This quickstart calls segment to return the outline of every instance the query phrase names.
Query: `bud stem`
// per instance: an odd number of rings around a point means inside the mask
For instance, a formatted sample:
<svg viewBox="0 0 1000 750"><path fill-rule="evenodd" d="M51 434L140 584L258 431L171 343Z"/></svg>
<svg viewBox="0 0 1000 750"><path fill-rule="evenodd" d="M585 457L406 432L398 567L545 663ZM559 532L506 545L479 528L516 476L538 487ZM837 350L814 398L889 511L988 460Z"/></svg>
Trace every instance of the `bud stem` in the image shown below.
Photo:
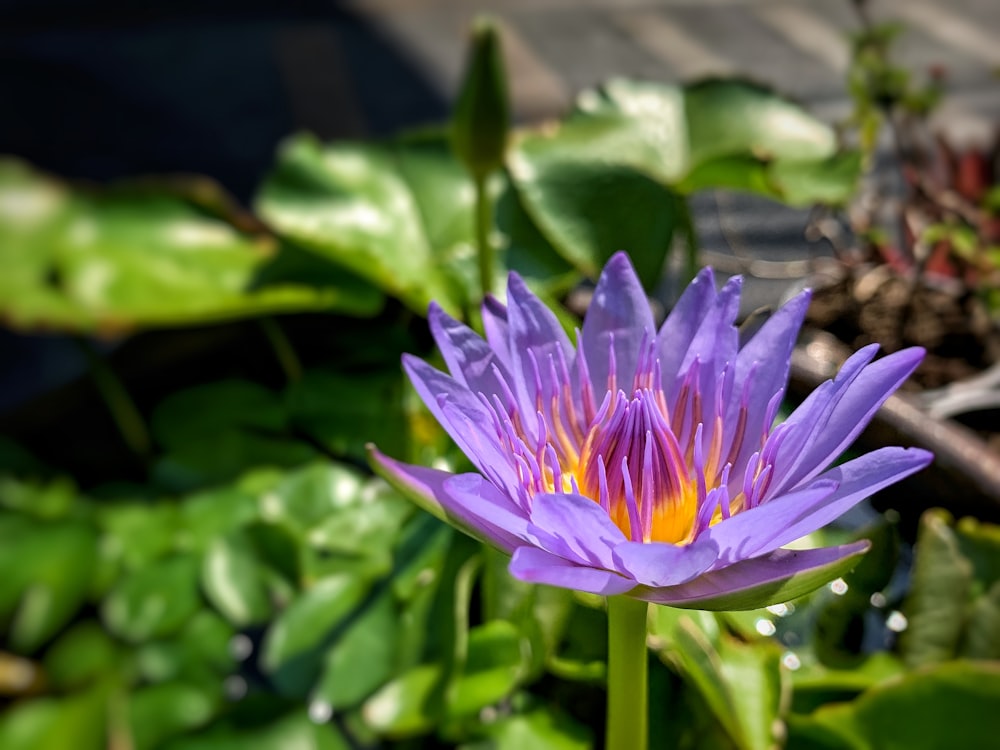
<svg viewBox="0 0 1000 750"><path fill-rule="evenodd" d="M480 279L481 289L484 296L493 290L493 249L490 243L491 205L487 187L487 176L478 174L474 179L476 198L476 232Z"/></svg>

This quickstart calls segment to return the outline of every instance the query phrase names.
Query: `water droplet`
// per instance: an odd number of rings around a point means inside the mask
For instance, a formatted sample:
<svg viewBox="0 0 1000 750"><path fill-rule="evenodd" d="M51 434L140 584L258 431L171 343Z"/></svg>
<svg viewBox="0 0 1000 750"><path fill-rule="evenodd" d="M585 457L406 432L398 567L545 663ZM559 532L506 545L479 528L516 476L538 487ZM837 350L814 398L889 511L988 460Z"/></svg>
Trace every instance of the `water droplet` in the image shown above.
<svg viewBox="0 0 1000 750"><path fill-rule="evenodd" d="M790 670L794 671L797 670L801 667L801 661L797 655L793 652L789 651L783 655L781 660L783 665Z"/></svg>
<svg viewBox="0 0 1000 750"><path fill-rule="evenodd" d="M849 587L847 583L841 578L838 578L828 584L829 588L835 595L842 596L848 591Z"/></svg>
<svg viewBox="0 0 1000 750"><path fill-rule="evenodd" d="M325 724L332 718L333 712L333 706L328 702L321 699L315 699L309 704L308 711L309 719L316 724Z"/></svg>
<svg viewBox="0 0 1000 750"><path fill-rule="evenodd" d="M764 618L759 618L755 624L755 628L760 635L765 636L771 636L775 634L776 628L774 624L771 620Z"/></svg>
<svg viewBox="0 0 1000 750"><path fill-rule="evenodd" d="M888 616L886 620L886 627L890 630L897 633L903 632L908 626L908 621L904 614L894 609Z"/></svg>
<svg viewBox="0 0 1000 750"><path fill-rule="evenodd" d="M253 653L253 644L250 638L244 634L236 634L231 639L229 643L229 650L232 657L238 661L244 661Z"/></svg>
<svg viewBox="0 0 1000 750"><path fill-rule="evenodd" d="M878 608L882 608L886 606L887 600L884 594L880 592L876 592L871 595L870 599L870 603L873 607Z"/></svg>
<svg viewBox="0 0 1000 750"><path fill-rule="evenodd" d="M223 691L226 697L232 701L237 701L243 698L247 692L247 683L243 678L237 675L231 675L224 680L223 685Z"/></svg>

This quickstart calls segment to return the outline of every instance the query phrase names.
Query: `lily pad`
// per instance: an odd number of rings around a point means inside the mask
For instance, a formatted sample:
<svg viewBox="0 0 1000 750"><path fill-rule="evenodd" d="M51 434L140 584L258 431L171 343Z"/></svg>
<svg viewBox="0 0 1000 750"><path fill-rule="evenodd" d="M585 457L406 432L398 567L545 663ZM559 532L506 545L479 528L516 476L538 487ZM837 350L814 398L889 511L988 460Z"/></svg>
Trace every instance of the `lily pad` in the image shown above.
<svg viewBox="0 0 1000 750"><path fill-rule="evenodd" d="M378 144L344 142L325 144L308 135L295 136L282 146L275 169L262 186L255 203L258 212L269 225L283 237L353 271L387 293L397 297L418 314L424 314L431 299L456 315L476 301L469 292L479 288L474 218L475 196L472 180L454 156L445 132L429 131ZM544 278L564 276L570 267L526 226L516 203L503 202L504 178L497 175L488 188L503 204L503 237L493 238L513 258L544 272ZM502 258L498 256L494 276L499 284L505 276Z"/></svg>
<svg viewBox="0 0 1000 750"><path fill-rule="evenodd" d="M78 189L44 175L21 162L9 159L0 161L0 261L5 269L0 279L0 316L12 327L23 330L117 333L137 328L192 325L264 314L311 310L336 310L356 314L374 315L382 304L379 293L348 274L324 279L322 284L263 279L264 270L281 257L282 247L272 236L238 227L235 216L221 214L227 200L212 182L137 183L100 191Z"/></svg>

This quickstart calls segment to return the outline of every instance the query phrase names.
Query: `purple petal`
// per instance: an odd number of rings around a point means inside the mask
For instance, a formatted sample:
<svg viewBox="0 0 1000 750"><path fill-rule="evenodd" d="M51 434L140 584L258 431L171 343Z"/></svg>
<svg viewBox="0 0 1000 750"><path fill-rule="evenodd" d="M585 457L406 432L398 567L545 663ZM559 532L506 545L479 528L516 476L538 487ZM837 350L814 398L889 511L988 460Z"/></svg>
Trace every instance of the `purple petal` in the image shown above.
<svg viewBox="0 0 1000 750"><path fill-rule="evenodd" d="M438 470L406 464L385 456L373 446L368 446L369 459L373 469L393 487L433 515L478 539L509 553L524 543L527 521L523 512L512 502L477 474L456 475Z"/></svg>
<svg viewBox="0 0 1000 750"><path fill-rule="evenodd" d="M859 351L846 362L828 390L824 390L825 383L813 393L820 393L816 399L808 398L787 420L790 429L794 425L795 435L789 435L785 444L800 446L792 462L784 460L776 467L778 482L773 482L768 494L775 495L815 477L846 449L873 417L882 404L909 376L923 357L923 349L908 349L867 364L876 351L874 344Z"/></svg>
<svg viewBox="0 0 1000 750"><path fill-rule="evenodd" d="M622 532L611 520L599 504L588 498L574 494L541 494L534 497L530 517L529 532L539 546L556 555L584 565L591 565L612 570L616 568L613 552L616 546L626 541Z"/></svg>
<svg viewBox="0 0 1000 750"><path fill-rule="evenodd" d="M468 388L452 378L417 358L403 354L403 365L419 395L437 420L464 453L483 474L496 484L508 490L513 496L518 485L516 472L508 454L499 443L491 413Z"/></svg>
<svg viewBox="0 0 1000 750"><path fill-rule="evenodd" d="M618 252L609 260L601 274L583 324L582 343L595 392L602 393L607 389L611 346L613 340L617 386L630 393L643 339L651 341L655 333L655 325L648 299L626 253Z"/></svg>
<svg viewBox="0 0 1000 750"><path fill-rule="evenodd" d="M519 547L514 553L509 568L512 575L518 579L533 583L544 584L602 595L612 595L621 594L635 587L635 582L610 571L581 566L537 548L531 547Z"/></svg>
<svg viewBox="0 0 1000 750"><path fill-rule="evenodd" d="M857 564L857 558L870 547L870 542L864 540L852 544L835 547L807 550L777 550L765 556L743 561L702 575L688 583L655 589L639 589L631 594L637 598L656 603L682 608L712 610L737 610L754 609L788 601L805 594L846 573Z"/></svg>
<svg viewBox="0 0 1000 750"><path fill-rule="evenodd" d="M490 294L486 294L482 304L481 312L486 339L490 346L498 355L504 363L511 367L513 362L510 349L509 328L506 306Z"/></svg>
<svg viewBox="0 0 1000 750"><path fill-rule="evenodd" d="M750 455L760 447L756 437L770 428L771 424L764 424L768 402L787 383L791 357L811 296L808 291L798 295L775 312L740 351L736 358L735 373L734 398L730 400L726 421L730 425L736 424L744 391L744 384L749 380L745 406L747 410L746 423L749 440L744 441L733 462L733 466L744 466Z"/></svg>
<svg viewBox="0 0 1000 750"><path fill-rule="evenodd" d="M798 522L807 514L817 509L836 492L838 485L833 481L818 481L807 487L777 498L754 508L736 514L713 525L702 534L698 539L711 539L718 545L719 555L716 568L762 554L779 546L770 544L771 540L782 534L786 528Z"/></svg>
<svg viewBox="0 0 1000 750"><path fill-rule="evenodd" d="M925 467L934 456L926 451L913 448L885 447L843 464L825 473L806 488L770 500L757 507L738 514L711 527L705 535L719 543L721 560L732 562L766 553L811 533L837 518L859 502L885 487Z"/></svg>
<svg viewBox="0 0 1000 750"><path fill-rule="evenodd" d="M497 394L506 405L507 399L505 395L514 385L507 368L487 342L467 326L451 317L438 304L431 302L428 315L431 332L453 377L459 382L465 385L474 393L482 393L489 397ZM506 381L507 388L503 387L500 378ZM510 408L516 405L507 404Z"/></svg>
<svg viewBox="0 0 1000 750"><path fill-rule="evenodd" d="M528 521L521 509L493 485L478 474L463 474L454 476L444 482L442 495L440 501L448 515L450 521L463 525L463 530L472 530L472 535L508 553L528 540Z"/></svg>
<svg viewBox="0 0 1000 750"><path fill-rule="evenodd" d="M702 269L685 290L661 327L657 337L657 350L660 360L665 389L677 378L684 357L702 321L714 304L716 297L714 276L710 266Z"/></svg>
<svg viewBox="0 0 1000 750"><path fill-rule="evenodd" d="M535 404L538 394L538 387L541 386L543 402L547 403L557 384L549 382L550 358L557 364L562 360L569 364L573 362L573 351L568 338L552 311L530 292L519 275L511 272L508 284L508 317L513 374L518 381L523 402Z"/></svg>
<svg viewBox="0 0 1000 750"><path fill-rule="evenodd" d="M614 551L617 568L627 573L640 583L652 587L661 587L685 583L707 570L716 560L718 553L718 546L711 540L706 539L696 541L689 545L678 545L656 542L649 543L637 542L626 542L617 546Z"/></svg>

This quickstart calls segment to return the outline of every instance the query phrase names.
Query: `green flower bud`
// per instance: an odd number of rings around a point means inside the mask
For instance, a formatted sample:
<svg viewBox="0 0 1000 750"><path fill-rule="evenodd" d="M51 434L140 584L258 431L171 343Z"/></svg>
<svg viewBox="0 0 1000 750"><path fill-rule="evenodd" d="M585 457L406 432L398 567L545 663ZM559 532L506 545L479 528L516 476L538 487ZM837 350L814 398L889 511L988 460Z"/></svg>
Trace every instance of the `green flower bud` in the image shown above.
<svg viewBox="0 0 1000 750"><path fill-rule="evenodd" d="M506 79L498 30L492 20L483 18L473 24L469 57L464 79L456 104L452 121L452 142L455 153L475 178L481 179L503 164L510 118Z"/></svg>

